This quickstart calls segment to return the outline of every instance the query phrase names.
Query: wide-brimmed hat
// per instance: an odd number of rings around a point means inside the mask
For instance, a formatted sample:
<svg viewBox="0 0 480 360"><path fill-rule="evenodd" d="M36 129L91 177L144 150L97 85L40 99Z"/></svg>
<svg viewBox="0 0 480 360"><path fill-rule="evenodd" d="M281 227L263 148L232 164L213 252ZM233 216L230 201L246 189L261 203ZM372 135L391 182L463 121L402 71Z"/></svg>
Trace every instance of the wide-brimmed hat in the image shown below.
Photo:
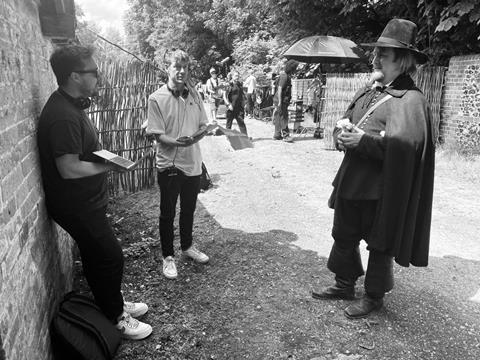
<svg viewBox="0 0 480 360"><path fill-rule="evenodd" d="M408 20L402 19L393 19L388 22L379 38L378 38L377 42L360 44L361 46L372 47L386 47L407 49L413 52L415 55L419 64L422 64L428 61L428 56L415 47L415 43L417 32L417 28L416 24Z"/></svg>

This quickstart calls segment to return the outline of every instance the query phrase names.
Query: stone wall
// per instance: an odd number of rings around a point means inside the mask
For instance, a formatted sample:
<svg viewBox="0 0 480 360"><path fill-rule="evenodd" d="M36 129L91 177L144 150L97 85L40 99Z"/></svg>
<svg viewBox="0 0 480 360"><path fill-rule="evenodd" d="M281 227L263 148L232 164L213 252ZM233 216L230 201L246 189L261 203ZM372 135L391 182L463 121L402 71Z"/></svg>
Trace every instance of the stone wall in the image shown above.
<svg viewBox="0 0 480 360"><path fill-rule="evenodd" d="M442 100L441 113L440 135L443 142L455 144L457 137L456 133L459 125L463 122L474 123L480 123L480 55L471 55L467 56L460 56L451 58L446 76Z"/></svg>
<svg viewBox="0 0 480 360"><path fill-rule="evenodd" d="M50 40L42 36L38 11L40 0L1 0L0 6L0 220L0 359L19 360L42 360L51 358L48 329L52 311L62 294L70 288L72 276L72 241L50 221L45 210L35 138L36 126L41 109L56 84L48 62L52 47Z"/></svg>

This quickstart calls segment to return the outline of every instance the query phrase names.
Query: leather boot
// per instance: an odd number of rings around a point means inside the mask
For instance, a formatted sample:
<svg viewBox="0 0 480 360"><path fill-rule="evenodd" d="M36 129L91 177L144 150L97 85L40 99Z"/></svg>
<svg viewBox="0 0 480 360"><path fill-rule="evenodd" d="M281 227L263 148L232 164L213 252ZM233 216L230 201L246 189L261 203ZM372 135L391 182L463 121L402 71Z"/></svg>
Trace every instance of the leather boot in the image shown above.
<svg viewBox="0 0 480 360"><path fill-rule="evenodd" d="M312 290L312 297L316 299L329 300L340 299L349 300L353 300L355 297L355 281L350 281L341 279L336 276L336 281L334 285L325 288L320 290Z"/></svg>
<svg viewBox="0 0 480 360"><path fill-rule="evenodd" d="M367 317L371 312L380 309L383 305L383 298L373 298L365 294L362 298L357 301L346 308L344 311L345 316L350 319L358 319Z"/></svg>

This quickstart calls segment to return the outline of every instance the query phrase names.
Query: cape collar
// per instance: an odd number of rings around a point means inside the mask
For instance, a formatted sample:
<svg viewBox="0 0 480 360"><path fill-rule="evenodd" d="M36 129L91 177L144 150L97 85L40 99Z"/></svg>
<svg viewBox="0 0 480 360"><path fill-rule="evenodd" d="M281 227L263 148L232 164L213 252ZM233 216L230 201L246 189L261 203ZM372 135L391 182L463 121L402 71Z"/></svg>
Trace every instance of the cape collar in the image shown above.
<svg viewBox="0 0 480 360"><path fill-rule="evenodd" d="M382 90L386 93L398 98L403 97L408 90L415 90L420 91L415 85L412 79L409 75L405 74L401 74L387 86ZM371 91L372 87L372 83L370 83L359 93L355 100L362 96L367 92Z"/></svg>

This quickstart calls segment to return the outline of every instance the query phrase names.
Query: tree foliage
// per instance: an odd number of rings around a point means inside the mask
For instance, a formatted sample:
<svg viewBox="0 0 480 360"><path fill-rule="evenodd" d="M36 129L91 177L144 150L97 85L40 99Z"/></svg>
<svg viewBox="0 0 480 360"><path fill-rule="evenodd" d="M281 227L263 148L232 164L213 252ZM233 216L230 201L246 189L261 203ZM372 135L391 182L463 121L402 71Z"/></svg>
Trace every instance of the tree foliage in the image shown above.
<svg viewBox="0 0 480 360"><path fill-rule="evenodd" d="M409 19L418 25L418 47L426 51L434 65L446 65L451 56L465 54L480 53L480 2L475 0L269 0L128 0L131 8L127 17L127 32L134 41L136 50L145 57L162 63L166 53L174 48L183 48L198 62L195 70L198 77L205 79L211 66L229 56L237 68L273 67L283 52L297 40L310 35L332 35L348 38L358 43L375 41L389 20L395 17Z"/></svg>

